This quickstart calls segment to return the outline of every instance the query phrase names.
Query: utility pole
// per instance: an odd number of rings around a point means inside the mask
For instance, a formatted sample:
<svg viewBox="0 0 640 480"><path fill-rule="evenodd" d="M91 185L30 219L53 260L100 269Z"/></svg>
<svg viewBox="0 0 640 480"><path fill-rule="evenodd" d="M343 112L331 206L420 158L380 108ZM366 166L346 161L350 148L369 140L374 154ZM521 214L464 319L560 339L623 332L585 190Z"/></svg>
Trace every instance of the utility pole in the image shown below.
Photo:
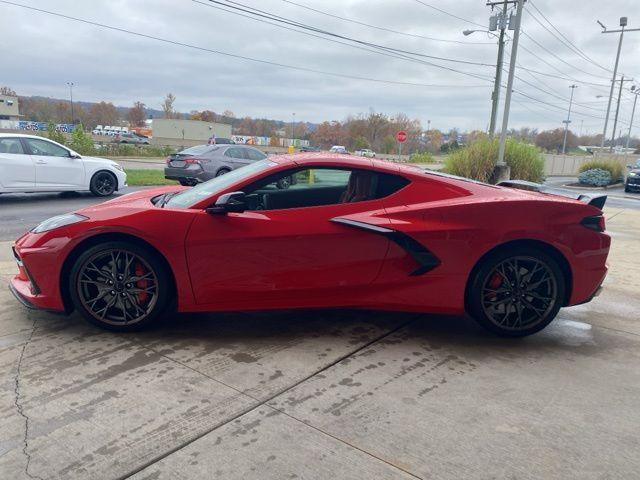
<svg viewBox="0 0 640 480"><path fill-rule="evenodd" d="M612 134L611 144L610 151L614 151L613 150L615 139L615 133L617 125L618 119L621 100L622 94L622 90L624 82L632 80L632 79L625 79L623 74L620 81L619 95L618 96L615 116Z"/></svg>
<svg viewBox="0 0 640 480"><path fill-rule="evenodd" d="M295 120L295 113L296 112L292 113L291 132L291 145L294 145L294 138L295 134L294 130Z"/></svg>
<svg viewBox="0 0 640 480"><path fill-rule="evenodd" d="M498 111L501 83L505 40L504 40L507 21L507 10L508 6L506 2L503 5L503 9L501 15L498 16L498 23L500 27L500 31L498 41L498 53L497 57L495 78L494 85L494 89L492 93L492 107L489 130L489 134L492 139L494 137Z"/></svg>
<svg viewBox="0 0 640 480"><path fill-rule="evenodd" d="M507 132L511 99L514 79L520 33L520 29L524 0L516 0L516 15L514 19L515 24L512 26L514 31L511 52L509 72L502 125L497 163L494 172L494 181L497 183L503 180L508 180L510 176L510 169L504 160L505 147ZM505 0L505 3L514 3L513 1Z"/></svg>
<svg viewBox="0 0 640 480"><path fill-rule="evenodd" d="M638 95L640 95L640 90L636 89L635 85L630 88L630 92L634 95L634 100L633 105L629 127L625 148L625 156L628 152L631 135L635 112Z"/></svg>
<svg viewBox="0 0 640 480"><path fill-rule="evenodd" d="M71 124L74 124L75 120L74 112L73 95L73 89L74 83L72 82L67 82L68 87L69 86L70 92L70 96L71 116Z"/></svg>
<svg viewBox="0 0 640 480"><path fill-rule="evenodd" d="M613 73L607 109L601 143L601 149L604 149L604 145L607 132L608 123L615 84L618 68L624 33L625 31L629 32L634 31L640 31L640 29L632 29L624 30L628 22L627 17L620 17L620 23L621 29L617 30L608 30L604 24L598 20L597 23L603 28L602 33L620 33L620 34L617 52Z"/></svg>
<svg viewBox="0 0 640 480"><path fill-rule="evenodd" d="M562 154L566 154L566 146L568 131L569 124L571 123L570 117L574 92L575 88L577 88L578 87L574 84L570 86L571 90L570 100L569 105L567 119L562 123L565 123L564 137L563 140Z"/></svg>

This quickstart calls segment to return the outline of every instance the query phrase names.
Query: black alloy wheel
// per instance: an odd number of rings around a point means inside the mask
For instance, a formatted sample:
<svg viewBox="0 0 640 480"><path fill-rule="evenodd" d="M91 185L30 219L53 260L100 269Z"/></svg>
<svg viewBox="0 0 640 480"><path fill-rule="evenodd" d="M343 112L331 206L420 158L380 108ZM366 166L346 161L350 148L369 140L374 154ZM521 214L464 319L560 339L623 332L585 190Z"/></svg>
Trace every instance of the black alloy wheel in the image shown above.
<svg viewBox="0 0 640 480"><path fill-rule="evenodd" d="M554 319L562 305L565 293L564 278L557 262L551 257L540 251L527 250L518 252L504 252L486 260L478 271L470 291L470 301L471 313L481 325L496 333L506 336L526 336L541 330Z"/></svg>
<svg viewBox="0 0 640 480"><path fill-rule="evenodd" d="M104 328L121 331L136 330L152 322L166 308L168 295L168 276L162 263L153 252L139 246L122 242L109 242L92 248L80 256L74 267L71 277L70 288L71 296L75 306L84 317L91 322Z"/></svg>
<svg viewBox="0 0 640 480"><path fill-rule="evenodd" d="M90 184L90 190L94 195L103 197L112 195L116 191L117 182L116 177L111 173L106 171L102 171L95 174L92 178Z"/></svg>

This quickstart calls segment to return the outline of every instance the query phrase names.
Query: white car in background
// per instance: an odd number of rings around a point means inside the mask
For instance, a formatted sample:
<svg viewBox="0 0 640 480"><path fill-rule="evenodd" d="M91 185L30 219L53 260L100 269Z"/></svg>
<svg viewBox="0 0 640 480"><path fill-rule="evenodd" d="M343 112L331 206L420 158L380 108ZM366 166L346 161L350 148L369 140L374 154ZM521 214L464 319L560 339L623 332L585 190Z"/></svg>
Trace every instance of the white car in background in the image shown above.
<svg viewBox="0 0 640 480"><path fill-rule="evenodd" d="M370 158L375 158L376 155L375 152L369 149L361 149L356 151L355 150L355 155L358 156Z"/></svg>
<svg viewBox="0 0 640 480"><path fill-rule="evenodd" d="M42 137L20 134L0 133L0 193L32 192L90 191L97 196L108 196L126 185L126 174L120 165L111 160L93 157L83 156L64 146Z"/></svg>
<svg viewBox="0 0 640 480"><path fill-rule="evenodd" d="M347 149L343 146L337 145L335 145L331 147L330 151L331 153L348 154L348 153Z"/></svg>

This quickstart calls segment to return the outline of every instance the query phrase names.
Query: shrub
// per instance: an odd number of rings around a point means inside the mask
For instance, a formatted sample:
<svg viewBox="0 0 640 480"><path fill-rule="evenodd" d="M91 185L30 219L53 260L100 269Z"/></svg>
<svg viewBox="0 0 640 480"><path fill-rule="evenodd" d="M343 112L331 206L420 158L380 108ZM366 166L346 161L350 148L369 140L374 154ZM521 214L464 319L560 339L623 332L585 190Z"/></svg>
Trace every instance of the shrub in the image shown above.
<svg viewBox="0 0 640 480"><path fill-rule="evenodd" d="M593 169L586 170L579 174L579 182L582 184L600 187L608 185L612 183L612 177L610 171L599 168L595 168Z"/></svg>
<svg viewBox="0 0 640 480"><path fill-rule="evenodd" d="M498 150L498 139L493 140L486 138L480 138L464 148L451 153L445 161L444 171L456 175L486 182L490 181L494 169L497 162ZM505 150L505 161L511 168L511 178L539 182L544 181L544 159L540 152L535 146L507 138Z"/></svg>
<svg viewBox="0 0 640 480"><path fill-rule="evenodd" d="M610 183L618 182L624 178L624 170L622 164L613 159L608 159L596 159L590 160L581 165L579 169L580 173L586 172L590 170L604 170L609 172L611 179Z"/></svg>
<svg viewBox="0 0 640 480"><path fill-rule="evenodd" d="M95 154L95 149L92 137L89 134L85 133L83 126L80 124L75 127L71 135L71 139L68 145L73 150L82 155L91 155Z"/></svg>
<svg viewBox="0 0 640 480"><path fill-rule="evenodd" d="M175 153L176 149L172 147L166 146L147 145L145 146L126 144L110 143L106 143L98 146L99 153L104 156L143 157L165 157L174 153Z"/></svg>
<svg viewBox="0 0 640 480"><path fill-rule="evenodd" d="M414 163L422 163L426 164L431 163L435 163L435 160L433 156L430 152L424 152L422 153L414 153L410 155L410 157L409 162Z"/></svg>

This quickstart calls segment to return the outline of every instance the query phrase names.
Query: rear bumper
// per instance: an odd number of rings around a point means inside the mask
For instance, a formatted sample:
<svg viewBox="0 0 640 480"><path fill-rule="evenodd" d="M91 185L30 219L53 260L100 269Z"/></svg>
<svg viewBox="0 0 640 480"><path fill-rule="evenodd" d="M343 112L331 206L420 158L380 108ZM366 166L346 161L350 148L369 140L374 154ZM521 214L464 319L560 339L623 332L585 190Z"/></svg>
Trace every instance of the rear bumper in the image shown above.
<svg viewBox="0 0 640 480"><path fill-rule="evenodd" d="M208 173L201 169L194 169L194 170L182 168L178 168L166 167L164 170L164 174L166 179L175 180L190 179L194 179L200 182L204 182L212 178L212 175Z"/></svg>

